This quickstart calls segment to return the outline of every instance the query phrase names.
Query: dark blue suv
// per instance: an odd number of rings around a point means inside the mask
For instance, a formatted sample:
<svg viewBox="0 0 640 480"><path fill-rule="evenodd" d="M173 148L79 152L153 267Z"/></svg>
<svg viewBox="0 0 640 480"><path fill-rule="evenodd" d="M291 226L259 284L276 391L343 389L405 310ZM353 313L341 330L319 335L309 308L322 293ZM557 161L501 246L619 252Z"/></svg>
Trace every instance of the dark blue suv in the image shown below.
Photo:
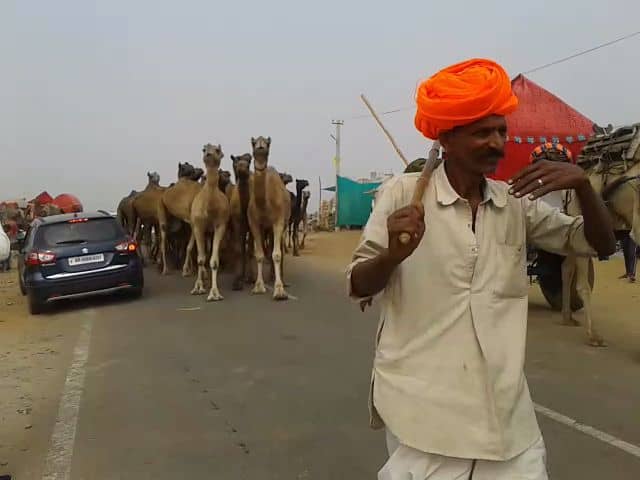
<svg viewBox="0 0 640 480"><path fill-rule="evenodd" d="M137 246L125 232L113 216L105 212L56 215L37 219L33 221L27 233L21 252L21 260L19 264L19 279L21 291L28 297L29 310L33 314L40 313L46 305L59 300L126 291L136 297L141 296L144 284L143 269Z"/></svg>

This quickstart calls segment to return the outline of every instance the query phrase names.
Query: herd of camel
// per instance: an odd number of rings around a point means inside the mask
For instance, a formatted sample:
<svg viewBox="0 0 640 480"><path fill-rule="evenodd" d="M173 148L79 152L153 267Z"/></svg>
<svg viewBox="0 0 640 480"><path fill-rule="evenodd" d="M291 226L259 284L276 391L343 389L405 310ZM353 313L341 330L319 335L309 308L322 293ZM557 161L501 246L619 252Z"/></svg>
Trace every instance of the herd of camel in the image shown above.
<svg viewBox="0 0 640 480"><path fill-rule="evenodd" d="M220 169L224 155L220 145L205 144L203 148L204 170L187 163L179 163L177 181L167 187L160 186L160 176L154 172L148 173L148 184L142 192L132 192L120 201L117 211L119 221L135 240L148 246L149 258L159 264L163 274L168 273L170 259L178 267L181 263L183 276L193 275L193 253L197 254L197 277L191 293L195 295L207 293L205 283L209 283L208 301L223 300L217 278L221 265L233 265L234 273L233 290L241 290L247 280L254 283L252 294L267 293L262 269L265 258L270 261L274 300L288 299L283 276L283 260L288 245L296 256L303 247L307 229L308 180L296 179L296 194L289 192L286 185L294 180L291 175L277 172L269 163L271 137L251 138L252 152L237 156L231 155L235 184L230 172ZM210 276L206 267L208 261Z"/></svg>

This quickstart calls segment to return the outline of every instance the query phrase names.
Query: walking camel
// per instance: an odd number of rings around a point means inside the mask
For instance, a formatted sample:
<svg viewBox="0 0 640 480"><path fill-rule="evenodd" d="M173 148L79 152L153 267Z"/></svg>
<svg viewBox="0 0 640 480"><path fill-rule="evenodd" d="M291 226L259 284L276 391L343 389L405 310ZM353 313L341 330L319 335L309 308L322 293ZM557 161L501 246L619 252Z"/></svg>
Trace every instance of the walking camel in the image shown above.
<svg viewBox="0 0 640 480"><path fill-rule="evenodd" d="M133 201L138 192L135 190L131 190L130 194L122 198L117 207L117 219L120 224L127 233L133 237L135 227L135 223L133 205Z"/></svg>
<svg viewBox="0 0 640 480"><path fill-rule="evenodd" d="M301 210L302 232L302 237L299 248L302 250L305 248L305 242L308 230L308 216L307 212L309 200L310 200L311 192L306 190L301 193L303 193L303 197Z"/></svg>
<svg viewBox="0 0 640 480"><path fill-rule="evenodd" d="M220 190L219 181L219 169L221 161L224 156L220 145L215 146L207 143L203 148L203 158L206 168L206 182L198 192L193 200L190 215L190 221L192 229L192 237L196 240L198 273L194 287L191 293L195 295L206 293L204 282L206 273L205 267L207 256L206 239L208 233L213 233L210 262L211 274L211 286L207 301L219 301L223 299L217 284L217 276L219 268L219 254L221 241L225 234L230 214L229 202L225 194Z"/></svg>
<svg viewBox="0 0 640 480"><path fill-rule="evenodd" d="M247 214L250 196L251 166L252 155L247 153L239 156L231 156L233 164L233 169L236 181L236 185L232 185L227 192L230 203L231 215L231 224L232 242L234 249L235 273L232 290L240 290L243 288L247 272L247 244L250 239Z"/></svg>
<svg viewBox="0 0 640 480"><path fill-rule="evenodd" d="M268 166L271 138L260 137L251 139L254 159L254 173L250 186L250 197L248 209L248 220L250 229L254 242L254 251L257 267L257 276L253 290L253 294L262 294L266 292L263 275L264 247L263 239L272 240L265 243L272 245L272 256L275 276L273 298L277 300L285 300L289 297L284 287L282 271L285 229L290 216L291 206L289 194L282 180L276 171Z"/></svg>
<svg viewBox="0 0 640 480"><path fill-rule="evenodd" d="M132 198L131 221L133 225L133 238L141 244L144 240L153 245L152 233L157 227L157 205L162 194L165 188L160 186L160 175L156 172L147 172L148 182L144 190ZM153 251L153 247L150 257L154 258Z"/></svg>
<svg viewBox="0 0 640 480"><path fill-rule="evenodd" d="M161 274L166 275L168 272L167 251L170 220L175 219L191 224L191 207L194 199L199 192L204 186L194 179L194 168L188 164L179 164L179 177L177 182L164 191L158 203L157 208L158 221L160 233L160 247L162 266ZM192 268L191 255L196 240L191 232L185 255L185 259L182 272L183 276L188 276L192 274Z"/></svg>
<svg viewBox="0 0 640 480"><path fill-rule="evenodd" d="M288 228L288 234L289 246L292 246L294 256L299 256L299 239L298 235L299 225L302 220L302 210L303 190L309 186L309 181L302 179L296 179L296 192L295 196L289 195L293 199Z"/></svg>

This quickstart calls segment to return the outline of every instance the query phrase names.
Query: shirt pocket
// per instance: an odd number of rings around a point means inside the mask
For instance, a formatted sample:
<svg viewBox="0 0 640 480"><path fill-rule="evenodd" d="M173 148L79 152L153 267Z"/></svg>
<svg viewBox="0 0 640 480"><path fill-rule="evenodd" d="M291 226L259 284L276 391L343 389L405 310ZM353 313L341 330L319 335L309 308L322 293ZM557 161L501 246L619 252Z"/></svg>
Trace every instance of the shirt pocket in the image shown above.
<svg viewBox="0 0 640 480"><path fill-rule="evenodd" d="M494 289L494 293L501 298L521 298L527 296L528 292L528 278L526 272L526 248L524 243L509 244L507 243L497 243L496 248L496 267Z"/></svg>

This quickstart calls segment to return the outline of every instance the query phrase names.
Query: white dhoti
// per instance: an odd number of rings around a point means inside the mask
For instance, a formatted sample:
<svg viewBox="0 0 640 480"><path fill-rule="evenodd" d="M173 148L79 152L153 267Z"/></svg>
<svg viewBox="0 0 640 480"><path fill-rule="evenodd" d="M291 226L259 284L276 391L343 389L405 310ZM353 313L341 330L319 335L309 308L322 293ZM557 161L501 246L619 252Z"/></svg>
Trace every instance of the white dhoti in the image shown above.
<svg viewBox="0 0 640 480"><path fill-rule="evenodd" d="M398 440L391 432L387 429L387 446L390 458L378 474L378 480L526 480L549 480L546 468L546 451L542 437L524 452L508 461L496 461L463 459L422 452L402 444Z"/></svg>

